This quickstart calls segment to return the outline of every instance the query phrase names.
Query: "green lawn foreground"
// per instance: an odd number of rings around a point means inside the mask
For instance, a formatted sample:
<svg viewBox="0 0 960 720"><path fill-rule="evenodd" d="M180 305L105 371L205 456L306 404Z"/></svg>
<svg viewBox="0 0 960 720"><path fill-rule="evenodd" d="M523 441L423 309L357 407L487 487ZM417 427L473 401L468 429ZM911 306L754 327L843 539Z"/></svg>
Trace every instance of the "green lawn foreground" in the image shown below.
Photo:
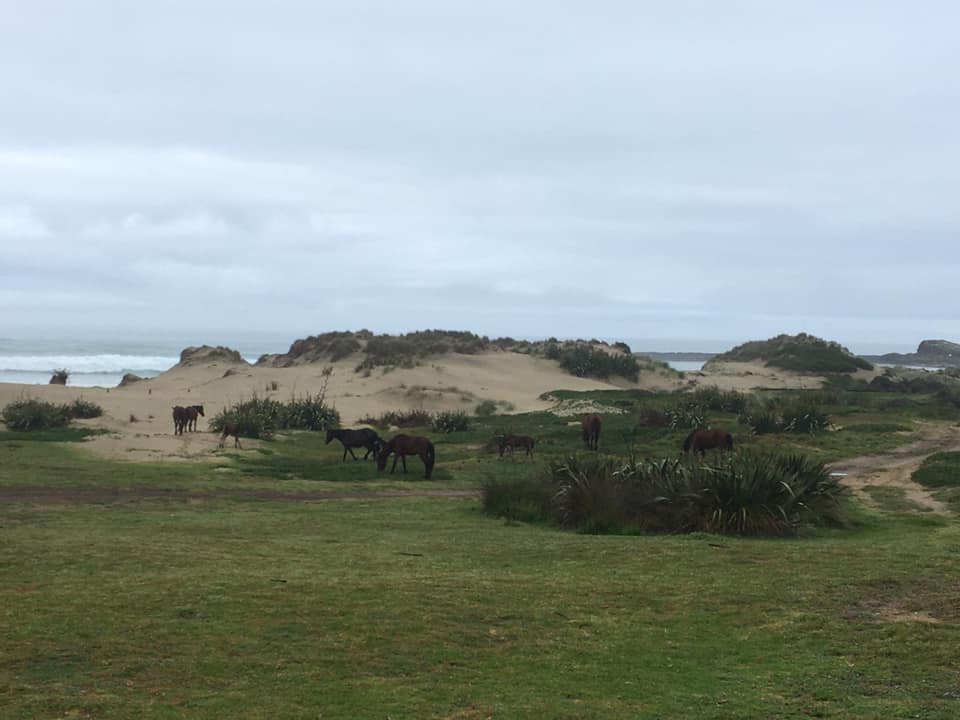
<svg viewBox="0 0 960 720"><path fill-rule="evenodd" d="M304 432L210 463L149 465L106 462L72 444L0 439L0 486L199 489L195 496L6 502L0 509L0 718L954 718L960 716L960 526L954 519L904 513L858 514L855 526L788 540L752 540L715 536L588 536L485 518L474 498L255 499L243 489L267 488L296 493L330 489L469 488L491 475L534 472L545 455L578 447L577 430L550 415L487 419L470 432L438 438L438 480L424 483L418 459L411 459L409 480L375 473L370 462L340 464L341 447ZM606 428L607 449L670 452L683 433L633 429L613 419ZM540 437L537 461L502 461L482 449L492 431L505 424ZM868 433L788 439L830 458L854 453ZM908 434L892 432L869 446L908 442Z"/></svg>

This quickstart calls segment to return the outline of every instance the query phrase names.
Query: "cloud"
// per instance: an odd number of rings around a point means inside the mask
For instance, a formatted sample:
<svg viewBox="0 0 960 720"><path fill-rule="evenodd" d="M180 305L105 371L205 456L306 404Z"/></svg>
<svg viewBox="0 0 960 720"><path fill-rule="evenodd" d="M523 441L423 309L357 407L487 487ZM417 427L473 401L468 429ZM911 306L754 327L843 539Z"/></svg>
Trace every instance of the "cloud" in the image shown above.
<svg viewBox="0 0 960 720"><path fill-rule="evenodd" d="M73 6L39 0L7 13L0 35L4 112L0 117L0 280L9 291L3 307L37 328L70 314L78 328L109 306L110 323L173 329L181 327L393 328L406 322L526 335L668 336L679 333L728 338L793 327L911 339L956 314L953 286L958 263L960 155L954 4L934 2L921 13L900 3L770 3L748 0L719 4L549 3L463 5L424 0L400 4L365 0L342 7L287 0L269 6L179 2L123 8L104 0Z"/></svg>

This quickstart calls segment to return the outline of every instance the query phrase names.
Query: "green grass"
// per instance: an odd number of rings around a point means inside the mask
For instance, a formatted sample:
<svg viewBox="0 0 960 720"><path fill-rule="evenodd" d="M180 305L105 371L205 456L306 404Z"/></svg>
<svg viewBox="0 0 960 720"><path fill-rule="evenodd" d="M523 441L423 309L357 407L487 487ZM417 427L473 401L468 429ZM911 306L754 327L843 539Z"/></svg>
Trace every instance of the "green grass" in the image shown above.
<svg viewBox="0 0 960 720"><path fill-rule="evenodd" d="M958 711L960 652L960 526L954 518L913 514L891 505L889 514L859 509L850 529L814 531L799 539L760 540L712 536L591 536L486 518L476 498L368 497L307 501L258 499L244 492L268 488L292 494L324 490L476 488L487 478L524 477L582 442L572 420L536 413L522 416L477 418L466 432L437 437L437 480L423 482L419 460L411 458L409 476L377 474L371 462L341 462L342 448L311 432L282 434L256 452L228 452L212 462L147 464L105 461L76 444L39 442L35 436L0 443L0 487L99 488L126 492L95 502L50 498L0 502L0 718L596 718L954 718ZM740 439L744 445L799 444L820 458L843 457L911 441L911 434L888 430ZM675 455L682 432L632 428L629 416L605 416L602 452ZM498 430L537 436L534 460L499 460L487 443ZM861 421L911 427L910 414L870 410ZM137 497L140 488L177 490L168 497Z"/></svg>

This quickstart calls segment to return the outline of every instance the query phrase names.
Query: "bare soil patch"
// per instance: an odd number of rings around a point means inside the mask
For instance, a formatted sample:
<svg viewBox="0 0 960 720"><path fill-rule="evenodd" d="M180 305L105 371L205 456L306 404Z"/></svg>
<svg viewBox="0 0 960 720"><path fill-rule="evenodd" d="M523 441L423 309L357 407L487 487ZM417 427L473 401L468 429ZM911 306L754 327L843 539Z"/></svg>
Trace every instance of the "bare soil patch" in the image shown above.
<svg viewBox="0 0 960 720"><path fill-rule="evenodd" d="M850 489L867 505L876 506L875 502L864 488L868 486L893 487L902 489L906 498L927 510L942 514L950 514L949 509L926 489L912 480L912 476L927 456L939 452L960 450L960 429L940 424L922 423L919 428L923 436L920 440L892 451L845 459L828 465L830 472L845 473L841 480Z"/></svg>

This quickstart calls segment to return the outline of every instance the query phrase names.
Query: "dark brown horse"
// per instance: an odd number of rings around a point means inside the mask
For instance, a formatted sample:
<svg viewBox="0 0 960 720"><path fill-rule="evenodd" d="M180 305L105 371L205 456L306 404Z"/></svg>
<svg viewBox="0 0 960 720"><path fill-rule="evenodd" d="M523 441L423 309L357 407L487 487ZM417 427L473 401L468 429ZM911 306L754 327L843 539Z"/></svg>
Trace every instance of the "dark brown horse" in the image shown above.
<svg viewBox="0 0 960 720"><path fill-rule="evenodd" d="M376 458L378 449L382 446L383 441L375 431L369 428L353 429L345 429L337 428L327 430L326 437L326 444L329 444L332 440L337 439L343 444L344 450L342 461L345 461L348 452L353 459L357 460L352 448L359 447L367 448L364 457L364 461L372 452Z"/></svg>
<svg viewBox="0 0 960 720"><path fill-rule="evenodd" d="M172 414L175 430L175 435L182 435L187 425L188 419L187 409L181 406L174 406L172 409Z"/></svg>
<svg viewBox="0 0 960 720"><path fill-rule="evenodd" d="M197 422L198 416L205 416L202 404L185 407L187 424L187 430L193 432L197 430Z"/></svg>
<svg viewBox="0 0 960 720"><path fill-rule="evenodd" d="M582 416L582 425L583 439L588 449L594 450L598 450L599 444L599 439L602 425L600 415L594 413Z"/></svg>
<svg viewBox="0 0 960 720"><path fill-rule="evenodd" d="M383 444L377 455L377 467L379 471L384 471L389 455L394 454L394 458L391 473L395 471L398 458L402 461L403 473L407 472L405 457L409 455L418 455L423 462L425 469L425 479L430 479L435 461L435 452L433 443L425 437L399 434Z"/></svg>
<svg viewBox="0 0 960 720"><path fill-rule="evenodd" d="M535 441L531 436L507 434L498 438L499 457L503 457L505 450L509 448L511 456L512 457L517 447L524 448L526 456L532 456Z"/></svg>
<svg viewBox="0 0 960 720"><path fill-rule="evenodd" d="M225 440L229 436L233 436L235 440L235 448L241 448L239 438L240 426L236 423L225 423L223 427L219 445L223 449Z"/></svg>
<svg viewBox="0 0 960 720"><path fill-rule="evenodd" d="M691 432L684 441L682 447L682 453L699 453L702 457L709 450L715 449L733 451L733 438L731 434L721 429L714 428L712 429L698 429Z"/></svg>

